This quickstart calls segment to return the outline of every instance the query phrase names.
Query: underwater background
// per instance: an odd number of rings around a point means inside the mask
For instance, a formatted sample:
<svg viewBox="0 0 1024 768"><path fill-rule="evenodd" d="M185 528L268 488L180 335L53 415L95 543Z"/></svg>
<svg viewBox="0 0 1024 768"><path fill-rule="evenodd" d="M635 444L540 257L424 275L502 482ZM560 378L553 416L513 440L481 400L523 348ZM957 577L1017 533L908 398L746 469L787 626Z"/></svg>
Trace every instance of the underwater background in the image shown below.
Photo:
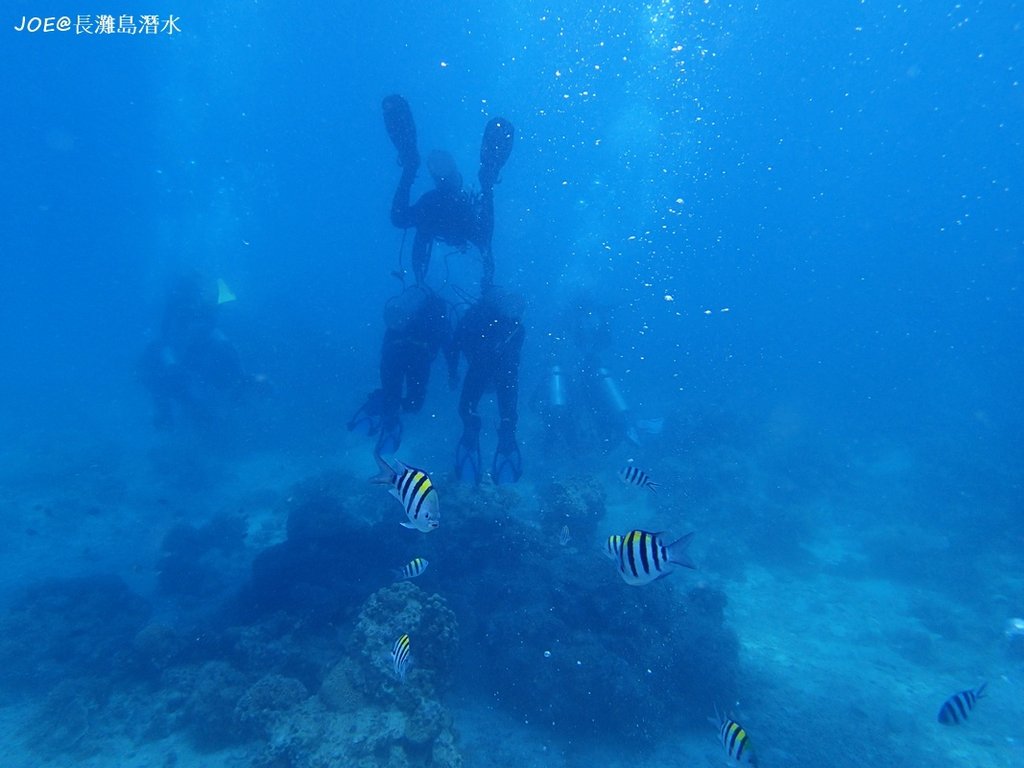
<svg viewBox="0 0 1024 768"><path fill-rule="evenodd" d="M1024 510L1022 259L1024 255L1024 8L1021 3L908 1L366 4L177 1L156 7L14 4L3 8L0 375L0 755L5 766L438 766L729 765L715 711L743 725L761 766L1024 766ZM499 114L516 125L515 146L494 193L496 283L525 297L518 436L525 472L516 485L460 485L451 474L461 424L439 360L422 411L407 416L399 458L430 473L441 503L441 528L429 535L400 527L402 509L373 476L373 441L345 427L377 380L385 302L400 292L410 244L388 219L399 170L381 118L381 99L396 92L410 101L422 149L447 148L472 181L484 124ZM174 280L197 271L231 288L218 322L261 387L202 422L158 430L138 369ZM571 388L571 440L547 408L552 369L579 365L574 325L598 313L607 321L600 361L644 431L611 435L597 391ZM608 537L636 529L694 538L688 552L698 567L633 587L603 554ZM478 292L479 257L437 245L427 280L461 302ZM156 34L77 34L78 16L155 14ZM943 701L988 683L963 724L938 723ZM24 19L52 14L73 20L68 32L17 31ZM403 681L392 667L392 643L407 632L413 660ZM483 452L489 466L497 414L485 395ZM657 493L619 479L624 466L643 467ZM393 573L418 556L431 564L421 576L396 580Z"/></svg>

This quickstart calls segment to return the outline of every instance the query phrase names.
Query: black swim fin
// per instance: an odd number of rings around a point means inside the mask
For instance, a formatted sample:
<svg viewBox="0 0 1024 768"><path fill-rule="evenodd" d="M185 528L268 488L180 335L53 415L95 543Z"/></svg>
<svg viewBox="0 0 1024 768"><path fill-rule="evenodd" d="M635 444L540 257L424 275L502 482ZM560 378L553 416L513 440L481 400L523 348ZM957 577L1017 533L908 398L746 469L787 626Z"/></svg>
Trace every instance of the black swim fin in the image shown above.
<svg viewBox="0 0 1024 768"><path fill-rule="evenodd" d="M457 445L456 454L456 477L459 482L476 485L481 481L481 455L478 441L467 440L464 436Z"/></svg>
<svg viewBox="0 0 1024 768"><path fill-rule="evenodd" d="M382 111L386 129L389 137L399 154L399 163L404 169L415 171L421 162L417 148L417 136L415 123L408 103L401 95L393 94L384 98L382 102Z"/></svg>
<svg viewBox="0 0 1024 768"><path fill-rule="evenodd" d="M509 157L513 147L515 130L513 124L505 118L497 117L489 121L485 128L481 144L479 178L482 190L493 187L497 180L499 174Z"/></svg>
<svg viewBox="0 0 1024 768"><path fill-rule="evenodd" d="M403 433L403 425L399 418L395 417L393 418L384 420L381 426L380 435L376 444L375 453L379 455L385 454L394 455L400 447Z"/></svg>
<svg viewBox="0 0 1024 768"><path fill-rule="evenodd" d="M492 477L497 485L517 482L522 474L522 457L517 445L514 442L509 450L495 452L492 468Z"/></svg>
<svg viewBox="0 0 1024 768"><path fill-rule="evenodd" d="M364 436L372 436L380 430L381 424L381 418L379 401L372 395L356 412L347 423L348 430Z"/></svg>

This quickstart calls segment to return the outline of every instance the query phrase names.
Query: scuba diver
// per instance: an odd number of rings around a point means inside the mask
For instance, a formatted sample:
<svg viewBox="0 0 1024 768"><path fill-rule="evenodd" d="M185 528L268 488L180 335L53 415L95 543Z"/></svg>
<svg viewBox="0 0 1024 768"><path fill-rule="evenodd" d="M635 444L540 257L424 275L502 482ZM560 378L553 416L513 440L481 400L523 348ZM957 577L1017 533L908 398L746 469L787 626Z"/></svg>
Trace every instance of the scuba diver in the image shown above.
<svg viewBox="0 0 1024 768"><path fill-rule="evenodd" d="M178 279L171 289L164 308L159 337L146 346L139 364L139 378L152 395L154 406L154 425L159 429L171 429L181 415L198 424L208 423L222 404L239 400L249 387L262 379L245 373L237 349L218 326L219 307L236 299L222 280L210 280L197 271Z"/></svg>
<svg viewBox="0 0 1024 768"><path fill-rule="evenodd" d="M518 372L525 331L521 321L524 305L522 297L492 286L484 292L479 300L467 309L457 327L453 344L448 355L449 379L453 387L457 380L460 355L464 355L468 363L459 402L459 413L463 423L463 432L456 451L456 476L460 481L475 484L481 481L481 455L479 441L481 418L478 411L480 399L487 390L495 393L499 416L497 448L492 465L492 479L499 484L516 482L522 474L522 460L515 436L518 400Z"/></svg>
<svg viewBox="0 0 1024 768"><path fill-rule="evenodd" d="M416 284L391 299L385 304L384 317L387 328L382 343L380 361L380 388L371 393L364 404L348 422L348 429L367 435L379 434L375 454L394 454L401 444L402 434L401 412L418 412L423 404L433 362L440 350L451 345L452 333L448 302L424 286Z"/></svg>
<svg viewBox="0 0 1024 768"><path fill-rule="evenodd" d="M547 425L547 442L549 447L560 440L573 450L579 450L586 446L602 446L607 450L619 445L624 438L634 445L640 445L640 433L657 434L661 429L661 419L636 420L614 376L601 360L612 340L610 311L587 300L573 302L572 325L569 335L574 352L560 354L549 371L544 390L537 395L538 406Z"/></svg>
<svg viewBox="0 0 1024 768"><path fill-rule="evenodd" d="M416 140L416 128L408 102L400 95L390 95L382 101L383 117L388 134L399 154L399 163L403 170L391 205L391 219L394 226L404 229L415 228L411 259L416 285L424 284L434 242L438 240L464 251L470 242L480 250L483 263L482 289L488 288L493 283L494 263L491 243L494 223L493 189L499 174L511 152L514 138L514 126L504 118L493 118L486 125L481 144L478 176L480 191L477 196L463 189L463 180L451 155L441 150L433 150L426 161L436 188L423 194L415 204L410 204L410 194L420 163Z"/></svg>

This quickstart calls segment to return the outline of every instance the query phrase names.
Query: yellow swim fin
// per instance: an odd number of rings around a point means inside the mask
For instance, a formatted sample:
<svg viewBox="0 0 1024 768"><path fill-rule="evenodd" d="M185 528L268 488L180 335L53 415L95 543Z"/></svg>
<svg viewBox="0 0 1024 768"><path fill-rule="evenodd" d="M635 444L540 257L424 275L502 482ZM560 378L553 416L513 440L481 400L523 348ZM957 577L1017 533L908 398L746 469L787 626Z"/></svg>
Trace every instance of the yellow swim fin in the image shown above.
<svg viewBox="0 0 1024 768"><path fill-rule="evenodd" d="M217 280L218 297L217 300L218 305L235 301L237 297L226 284L223 279L219 278Z"/></svg>

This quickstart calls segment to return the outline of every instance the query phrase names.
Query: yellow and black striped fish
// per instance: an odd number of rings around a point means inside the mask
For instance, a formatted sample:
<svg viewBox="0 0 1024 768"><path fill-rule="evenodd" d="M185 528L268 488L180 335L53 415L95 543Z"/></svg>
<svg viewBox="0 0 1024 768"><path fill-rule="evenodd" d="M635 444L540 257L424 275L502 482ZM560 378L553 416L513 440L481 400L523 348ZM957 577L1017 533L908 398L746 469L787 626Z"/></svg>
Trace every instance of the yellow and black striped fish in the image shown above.
<svg viewBox="0 0 1024 768"><path fill-rule="evenodd" d="M738 763L757 766L757 758L750 744L748 735L744 728L733 719L720 715L716 710L716 719L710 720L718 730L719 740L729 757Z"/></svg>
<svg viewBox="0 0 1024 768"><path fill-rule="evenodd" d="M653 492L657 491L658 484L652 481L646 472L633 464L632 460L618 472L620 478L624 483L640 487L645 487Z"/></svg>
<svg viewBox="0 0 1024 768"><path fill-rule="evenodd" d="M403 634L394 643L391 653L395 675L402 682L404 682L408 667L411 662L410 649L410 639L408 634Z"/></svg>
<svg viewBox="0 0 1024 768"><path fill-rule="evenodd" d="M429 564L428 560L418 557L412 560L402 568L394 571L396 579L411 579L420 575L425 571Z"/></svg>
<svg viewBox="0 0 1024 768"><path fill-rule="evenodd" d="M409 520L400 524L405 527L423 532L434 531L439 525L439 502L437 493L430 478L425 471L406 465L396 459L397 470L378 454L374 455L381 470L380 474L372 478L372 482L391 485L390 493L401 503Z"/></svg>
<svg viewBox="0 0 1024 768"><path fill-rule="evenodd" d="M653 533L640 530L633 530L624 536L618 554L619 571L626 583L633 585L642 585L668 575L676 565L693 569L697 567L685 552L694 534L692 531L669 545L665 544L660 533ZM613 543L609 538L609 549Z"/></svg>
<svg viewBox="0 0 1024 768"><path fill-rule="evenodd" d="M621 535L613 534L608 537L605 548L605 554L611 559L616 561L619 559L624 537Z"/></svg>
<svg viewBox="0 0 1024 768"><path fill-rule="evenodd" d="M938 722L945 725L959 725L966 721L977 700L983 697L988 682L984 682L976 688L961 691L950 696L943 704L938 714Z"/></svg>

